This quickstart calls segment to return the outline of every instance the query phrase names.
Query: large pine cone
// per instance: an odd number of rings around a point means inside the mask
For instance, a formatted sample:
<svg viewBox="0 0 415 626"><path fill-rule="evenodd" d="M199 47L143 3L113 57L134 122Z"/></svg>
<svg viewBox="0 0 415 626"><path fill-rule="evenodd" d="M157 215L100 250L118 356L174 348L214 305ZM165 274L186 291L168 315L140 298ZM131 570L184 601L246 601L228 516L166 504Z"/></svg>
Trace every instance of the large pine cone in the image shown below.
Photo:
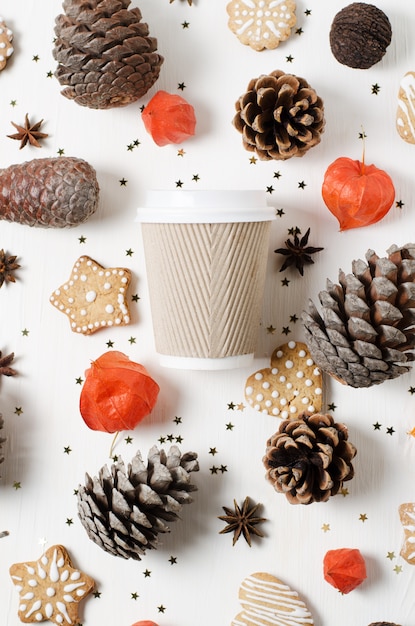
<svg viewBox="0 0 415 626"><path fill-rule="evenodd" d="M157 40L149 35L148 24L141 22L142 16L138 7L128 10L131 0L64 0L63 7L66 14L57 15L55 29L56 38L53 55L58 64L55 74L61 85L66 85L62 92L65 97L75 100L78 104L95 109L104 109L127 105L143 96L158 79L163 59L157 52Z"/></svg>
<svg viewBox="0 0 415 626"><path fill-rule="evenodd" d="M86 161L73 157L56 157L54 158L35 159L24 163L13 165L0 171L0 220L4 220L32 226L61 228L76 226L84 222L94 213L98 206L99 188L95 171Z"/></svg>
<svg viewBox="0 0 415 626"><path fill-rule="evenodd" d="M320 368L341 382L354 387L368 387L399 376L409 370L407 363L414 360L415 334L415 244L407 244L401 248L394 245L390 247L386 258L379 258L372 249L366 253L367 264L361 260L352 262L352 273L346 275L343 271L339 272L339 285L328 280L326 290L319 293L319 299L322 306L321 316L311 300L302 316L308 346L313 359Z"/></svg>
<svg viewBox="0 0 415 626"><path fill-rule="evenodd" d="M100 470L98 478L92 478L86 473L86 484L78 488L78 515L90 539L104 550L116 556L140 560L146 549L158 548L158 533L171 532L167 522L175 521L178 517L183 505L193 502L190 493L198 488L190 482L190 473L199 470L197 455L191 452L182 455L177 446L172 446L167 454L153 445L149 453L147 465L144 464L139 450L126 469L123 462L119 461L111 467L111 472L106 465Z"/></svg>
<svg viewBox="0 0 415 626"><path fill-rule="evenodd" d="M301 157L312 147L319 143L325 126L323 101L309 85L306 80L276 69L268 75L263 75L250 81L245 94L240 97L235 105L237 112L233 119L233 124L242 135L243 146L249 151L256 153L261 160L285 160L294 156Z"/></svg>
<svg viewBox="0 0 415 626"><path fill-rule="evenodd" d="M348 432L345 424L335 423L331 415L302 413L296 420L286 420L281 422L279 430L268 440L266 452L263 460L267 473L267 478L278 492L285 494L291 504L309 504L315 502L324 502L341 490L343 482L353 478L354 470L351 462L356 453L356 449L348 440Z"/></svg>

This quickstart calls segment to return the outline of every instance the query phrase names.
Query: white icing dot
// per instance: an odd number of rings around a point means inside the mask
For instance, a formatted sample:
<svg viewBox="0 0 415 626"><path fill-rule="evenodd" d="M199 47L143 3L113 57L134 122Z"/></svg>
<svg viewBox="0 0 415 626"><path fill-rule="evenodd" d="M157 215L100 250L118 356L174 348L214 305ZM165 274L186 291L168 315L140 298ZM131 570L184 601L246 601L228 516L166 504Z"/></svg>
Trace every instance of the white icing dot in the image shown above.
<svg viewBox="0 0 415 626"><path fill-rule="evenodd" d="M309 387L313 385L313 381L310 379L306 379L305 384L308 388Z"/></svg>
<svg viewBox="0 0 415 626"><path fill-rule="evenodd" d="M292 405L290 407L290 413L295 413L297 410L296 406Z"/></svg>
<svg viewBox="0 0 415 626"><path fill-rule="evenodd" d="M63 622L63 617L61 615L57 615L55 619L56 619L56 623L57 622L60 624L64 623Z"/></svg>
<svg viewBox="0 0 415 626"><path fill-rule="evenodd" d="M121 280L122 283L125 284L129 281L128 280L127 277L123 277Z"/></svg>
<svg viewBox="0 0 415 626"><path fill-rule="evenodd" d="M271 394L272 397L274 398L278 398L279 396L279 392L276 390L274 390Z"/></svg>
<svg viewBox="0 0 415 626"><path fill-rule="evenodd" d="M86 282L87 280L87 276L84 274L83 273L80 277L80 279L82 282Z"/></svg>
<svg viewBox="0 0 415 626"><path fill-rule="evenodd" d="M274 375L278 374L278 370L279 372L278 368L272 368L271 371L272 374Z"/></svg>
<svg viewBox="0 0 415 626"><path fill-rule="evenodd" d="M309 400L309 398L305 397L303 397L301 401L304 404L308 404Z"/></svg>
<svg viewBox="0 0 415 626"><path fill-rule="evenodd" d="M259 402L263 401L264 397L263 394L257 394L256 399Z"/></svg>
<svg viewBox="0 0 415 626"><path fill-rule="evenodd" d="M283 406L287 405L288 403L287 399L283 397L283 398L280 399L280 404Z"/></svg>
<svg viewBox="0 0 415 626"><path fill-rule="evenodd" d="M46 591L46 593L48 596L49 597L53 597L56 593L55 589L52 587L48 587Z"/></svg>
<svg viewBox="0 0 415 626"><path fill-rule="evenodd" d="M38 584L36 580L34 579L29 579L28 581L28 585L32 587L36 587Z"/></svg>
<svg viewBox="0 0 415 626"><path fill-rule="evenodd" d="M79 580L81 576L81 573L78 571L74 571L73 573L72 571L71 577L70 575L71 580Z"/></svg>
<svg viewBox="0 0 415 626"><path fill-rule="evenodd" d="M258 380L262 380L263 376L263 374L259 372L258 371L255 375L255 379Z"/></svg>
<svg viewBox="0 0 415 626"><path fill-rule="evenodd" d="M272 406L272 402L271 400L267 400L265 403L266 408L267 407L271 407Z"/></svg>
<svg viewBox="0 0 415 626"><path fill-rule="evenodd" d="M27 605L25 604L20 604L19 606L19 610L21 611L25 611L27 607Z"/></svg>
<svg viewBox="0 0 415 626"><path fill-rule="evenodd" d="M80 311L80 315L83 316L87 315L87 313L86 309L81 309Z"/></svg>
<svg viewBox="0 0 415 626"><path fill-rule="evenodd" d="M109 282L105 282L104 285L104 289L109 290L107 289L111 289L111 284Z"/></svg>
<svg viewBox="0 0 415 626"><path fill-rule="evenodd" d="M282 383L286 382L286 377L282 375L282 376L279 377L279 381Z"/></svg>
<svg viewBox="0 0 415 626"><path fill-rule="evenodd" d="M315 363L314 362L310 357L306 362L307 366L311 366Z"/></svg>
<svg viewBox="0 0 415 626"><path fill-rule="evenodd" d="M35 569L33 567L26 565L26 568L29 574L34 575L35 573Z"/></svg>
<svg viewBox="0 0 415 626"><path fill-rule="evenodd" d="M319 368L315 368L313 371L313 373L315 376L319 376L320 375L320 371Z"/></svg>
<svg viewBox="0 0 415 626"><path fill-rule="evenodd" d="M271 388L270 387L270 383L266 381L266 383L265 381L262 385L262 388L267 389Z"/></svg>
<svg viewBox="0 0 415 626"><path fill-rule="evenodd" d="M114 313L114 306L111 304L107 304L105 307L105 309L106 313L110 314Z"/></svg>
<svg viewBox="0 0 415 626"><path fill-rule="evenodd" d="M286 385L286 388L289 390L291 390L293 386L294 385L290 382L289 381Z"/></svg>
<svg viewBox="0 0 415 626"><path fill-rule="evenodd" d="M306 352L304 350L300 350L299 353L298 353L301 358L304 358L306 356Z"/></svg>
<svg viewBox="0 0 415 626"><path fill-rule="evenodd" d="M289 416L289 415L288 411L285 410L281 412L281 417L285 419Z"/></svg>
<svg viewBox="0 0 415 626"><path fill-rule="evenodd" d="M313 405L309 405L308 407L308 411L312 413L316 412L315 411L315 409Z"/></svg>
<svg viewBox="0 0 415 626"><path fill-rule="evenodd" d="M278 408L274 408L272 411L272 414L276 416L279 415L280 412Z"/></svg>
<svg viewBox="0 0 415 626"><path fill-rule="evenodd" d="M97 297L97 295L96 291L92 290L91 290L87 292L85 297L87 301L88 302L90 303L95 301Z"/></svg>
<svg viewBox="0 0 415 626"><path fill-rule="evenodd" d="M253 391L253 387L251 386L247 386L245 390L245 394L249 396L250 395L252 395Z"/></svg>
<svg viewBox="0 0 415 626"><path fill-rule="evenodd" d="M256 404L253 408L257 411L259 411L261 407L259 406L261 405Z"/></svg>
<svg viewBox="0 0 415 626"><path fill-rule="evenodd" d="M288 346L290 349L294 349L296 346L296 342L294 341L290 341L288 342Z"/></svg>
<svg viewBox="0 0 415 626"><path fill-rule="evenodd" d="M322 389L320 388L316 388L315 391L316 395L321 395L322 393Z"/></svg>
<svg viewBox="0 0 415 626"><path fill-rule="evenodd" d="M291 369L293 366L294 365L292 360L287 360L285 363L285 365L287 369Z"/></svg>
<svg viewBox="0 0 415 626"><path fill-rule="evenodd" d="M301 378L300 379L304 377L304 372L300 370L300 372L299 370L296 374L297 378Z"/></svg>
<svg viewBox="0 0 415 626"><path fill-rule="evenodd" d="M73 297L69 297L68 300L69 303L72 304L74 303L74 299Z"/></svg>
<svg viewBox="0 0 415 626"><path fill-rule="evenodd" d="M293 394L296 398L298 396L300 392L297 390L296 389L293 393Z"/></svg>
<svg viewBox="0 0 415 626"><path fill-rule="evenodd" d="M277 357L280 358L283 356L283 351L279 350L278 350L276 354Z"/></svg>
<svg viewBox="0 0 415 626"><path fill-rule="evenodd" d="M36 613L35 617L38 622L41 622L43 619L43 617L41 613Z"/></svg>

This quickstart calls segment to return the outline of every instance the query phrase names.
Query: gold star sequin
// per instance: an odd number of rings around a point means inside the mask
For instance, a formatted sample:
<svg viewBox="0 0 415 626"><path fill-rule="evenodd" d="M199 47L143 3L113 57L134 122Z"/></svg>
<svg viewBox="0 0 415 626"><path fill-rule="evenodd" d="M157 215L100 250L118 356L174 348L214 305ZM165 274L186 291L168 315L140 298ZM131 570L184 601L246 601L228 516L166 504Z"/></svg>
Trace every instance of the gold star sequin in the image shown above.
<svg viewBox="0 0 415 626"><path fill-rule="evenodd" d="M76 262L72 270L69 280L54 291L49 300L55 307L69 318L72 331L88 335L106 327L127 325L131 320L126 297L126 293L131 280L131 272L125 268L104 268L92 259L86 256L82 256Z"/></svg>

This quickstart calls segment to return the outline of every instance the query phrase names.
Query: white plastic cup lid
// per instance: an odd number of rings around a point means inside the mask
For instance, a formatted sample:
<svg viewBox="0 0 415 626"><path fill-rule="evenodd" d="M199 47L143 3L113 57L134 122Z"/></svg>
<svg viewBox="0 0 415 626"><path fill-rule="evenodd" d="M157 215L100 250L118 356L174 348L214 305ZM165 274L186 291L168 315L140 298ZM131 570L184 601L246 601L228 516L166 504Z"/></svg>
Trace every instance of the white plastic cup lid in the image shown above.
<svg viewBox="0 0 415 626"><path fill-rule="evenodd" d="M138 208L136 221L143 223L216 223L269 221L275 219L275 209L267 204L267 198L264 191L254 190L152 190L147 192L145 206Z"/></svg>

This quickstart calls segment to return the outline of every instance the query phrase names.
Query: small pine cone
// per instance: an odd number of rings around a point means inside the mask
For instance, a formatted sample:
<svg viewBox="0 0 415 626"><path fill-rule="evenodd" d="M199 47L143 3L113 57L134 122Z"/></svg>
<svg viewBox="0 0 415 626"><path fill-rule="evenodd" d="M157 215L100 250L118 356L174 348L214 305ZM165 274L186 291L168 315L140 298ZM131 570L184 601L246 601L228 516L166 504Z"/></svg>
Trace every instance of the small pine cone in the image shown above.
<svg viewBox="0 0 415 626"><path fill-rule="evenodd" d="M235 105L237 112L233 119L233 124L242 135L243 146L249 151L256 153L261 160L285 160L294 156L301 157L312 147L320 142L325 123L323 101L309 85L306 80L276 69L268 75L263 75L250 81L245 94L240 97Z"/></svg>
<svg viewBox="0 0 415 626"><path fill-rule="evenodd" d="M313 359L321 369L343 383L355 387L368 387L397 377L409 371L408 363L414 360L415 336L415 244L407 244L401 248L394 245L389 248L387 257L379 258L372 249L366 253L366 263L361 260L353 261L351 274L339 273L339 285L328 280L326 290L318 293L322 309L321 315L311 300L302 315L306 341Z"/></svg>
<svg viewBox="0 0 415 626"><path fill-rule="evenodd" d="M158 79L163 59L157 52L157 40L149 35L148 25L141 21L142 15L138 8L128 9L131 0L64 0L63 7L65 14L57 15L55 29L56 38L53 55L58 64L55 75L64 88L62 94L80 105L95 109L103 109L128 105L143 96Z"/></svg>
<svg viewBox="0 0 415 626"><path fill-rule="evenodd" d="M372 623L368 626L400 626L394 623L386 622L375 622L377 623Z"/></svg>
<svg viewBox="0 0 415 626"><path fill-rule="evenodd" d="M4 220L32 226L61 228L76 226L86 221L95 211L98 205L99 187L94 169L86 161L73 157L56 157L54 158L35 159L24 163L13 165L0 171L0 220Z"/></svg>
<svg viewBox="0 0 415 626"><path fill-rule="evenodd" d="M146 549L157 549L159 533L171 532L167 522L177 520L183 505L193 502L190 493L198 488L190 482L190 473L199 470L197 455L191 452L182 455L177 446L172 446L167 454L153 445L149 453L147 465L144 464L139 450L126 469L122 460L111 466L111 472L106 465L100 470L98 478L92 478L86 473L86 484L78 488L78 515L90 539L104 550L113 555L140 560Z"/></svg>
<svg viewBox="0 0 415 626"><path fill-rule="evenodd" d="M298 419L281 421L279 431L268 440L266 452L263 461L267 472L266 476L277 492L284 493L291 504L309 504L313 502L324 502L341 490L343 482L353 478L354 470L351 462L356 453L356 449L348 440L348 430L344 424L335 423L331 415L302 413Z"/></svg>

